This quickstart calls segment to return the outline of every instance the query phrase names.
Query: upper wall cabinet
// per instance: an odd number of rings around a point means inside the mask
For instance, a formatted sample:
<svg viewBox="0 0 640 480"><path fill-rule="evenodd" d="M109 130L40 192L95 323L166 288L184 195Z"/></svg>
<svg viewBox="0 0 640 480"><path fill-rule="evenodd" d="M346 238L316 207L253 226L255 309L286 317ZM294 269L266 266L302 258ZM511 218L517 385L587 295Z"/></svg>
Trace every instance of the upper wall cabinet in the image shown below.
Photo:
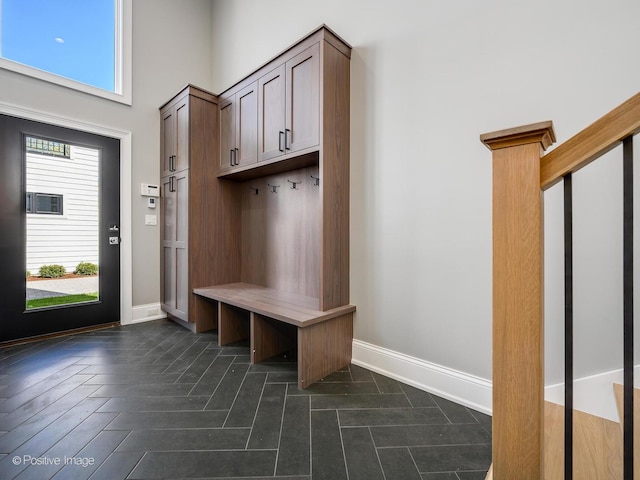
<svg viewBox="0 0 640 480"><path fill-rule="evenodd" d="M259 160L263 161L319 145L319 44L317 43L260 78L258 84L258 140Z"/></svg>
<svg viewBox="0 0 640 480"><path fill-rule="evenodd" d="M175 172L181 171L189 167L188 131L189 123L189 114L188 97L186 96L162 112L161 121L161 177L169 176Z"/></svg>
<svg viewBox="0 0 640 480"><path fill-rule="evenodd" d="M230 96L221 98L220 107L220 168L223 170L235 167L249 165L257 161L258 96L257 83L255 82Z"/></svg>
<svg viewBox="0 0 640 480"><path fill-rule="evenodd" d="M350 47L326 27L322 26L220 95L220 131L221 145L218 176L236 179L244 179L308 166L316 162L310 154L322 153L325 147L321 125L325 114L333 111L334 107L329 108L327 102L333 102L341 107L349 93L344 90L349 88L349 70ZM340 111L340 122L348 118L348 112Z"/></svg>

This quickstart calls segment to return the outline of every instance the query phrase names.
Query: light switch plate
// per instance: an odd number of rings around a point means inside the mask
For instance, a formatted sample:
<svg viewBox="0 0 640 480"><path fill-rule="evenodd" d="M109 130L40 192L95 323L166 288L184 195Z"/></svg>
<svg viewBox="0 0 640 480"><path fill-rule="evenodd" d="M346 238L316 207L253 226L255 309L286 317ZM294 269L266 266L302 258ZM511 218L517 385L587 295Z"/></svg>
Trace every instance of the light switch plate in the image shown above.
<svg viewBox="0 0 640 480"><path fill-rule="evenodd" d="M150 225L154 226L157 225L157 215L145 215L145 225Z"/></svg>

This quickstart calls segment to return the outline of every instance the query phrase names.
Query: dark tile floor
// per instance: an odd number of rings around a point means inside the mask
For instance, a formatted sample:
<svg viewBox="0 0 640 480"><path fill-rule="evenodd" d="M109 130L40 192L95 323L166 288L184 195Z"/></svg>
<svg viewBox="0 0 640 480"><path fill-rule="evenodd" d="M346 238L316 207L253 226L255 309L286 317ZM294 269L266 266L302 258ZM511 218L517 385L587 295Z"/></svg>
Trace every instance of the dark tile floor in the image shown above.
<svg viewBox="0 0 640 480"><path fill-rule="evenodd" d="M286 358L250 366L248 346L217 347L216 333L196 335L168 321L156 321L0 349L0 479L116 479L191 478L321 480L483 480L491 458L491 418L485 415L353 365L302 391L296 387L296 364Z"/></svg>

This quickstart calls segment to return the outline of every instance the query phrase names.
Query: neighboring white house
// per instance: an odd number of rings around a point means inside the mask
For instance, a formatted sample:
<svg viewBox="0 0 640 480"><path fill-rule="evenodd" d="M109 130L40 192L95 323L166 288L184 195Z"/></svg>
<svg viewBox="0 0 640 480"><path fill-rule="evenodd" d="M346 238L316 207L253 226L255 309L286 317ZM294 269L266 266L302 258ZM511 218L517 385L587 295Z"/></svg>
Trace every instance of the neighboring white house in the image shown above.
<svg viewBox="0 0 640 480"><path fill-rule="evenodd" d="M27 138L26 186L27 200L26 270L36 276L41 265L59 264L64 266L68 272L73 272L78 263L83 262L99 263L99 150L38 139Z"/></svg>

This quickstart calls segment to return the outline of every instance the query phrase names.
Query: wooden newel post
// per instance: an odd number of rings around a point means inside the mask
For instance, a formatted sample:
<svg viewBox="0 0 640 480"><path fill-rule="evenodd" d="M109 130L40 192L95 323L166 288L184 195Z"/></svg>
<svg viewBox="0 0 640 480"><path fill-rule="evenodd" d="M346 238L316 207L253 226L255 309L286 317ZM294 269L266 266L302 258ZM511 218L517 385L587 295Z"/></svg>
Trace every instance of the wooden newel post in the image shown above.
<svg viewBox="0 0 640 480"><path fill-rule="evenodd" d="M552 122L545 122L481 135L480 139L493 153L493 442L493 480L539 480L543 478L544 403L543 306L543 199L540 184L540 159L545 149L555 141Z"/></svg>

